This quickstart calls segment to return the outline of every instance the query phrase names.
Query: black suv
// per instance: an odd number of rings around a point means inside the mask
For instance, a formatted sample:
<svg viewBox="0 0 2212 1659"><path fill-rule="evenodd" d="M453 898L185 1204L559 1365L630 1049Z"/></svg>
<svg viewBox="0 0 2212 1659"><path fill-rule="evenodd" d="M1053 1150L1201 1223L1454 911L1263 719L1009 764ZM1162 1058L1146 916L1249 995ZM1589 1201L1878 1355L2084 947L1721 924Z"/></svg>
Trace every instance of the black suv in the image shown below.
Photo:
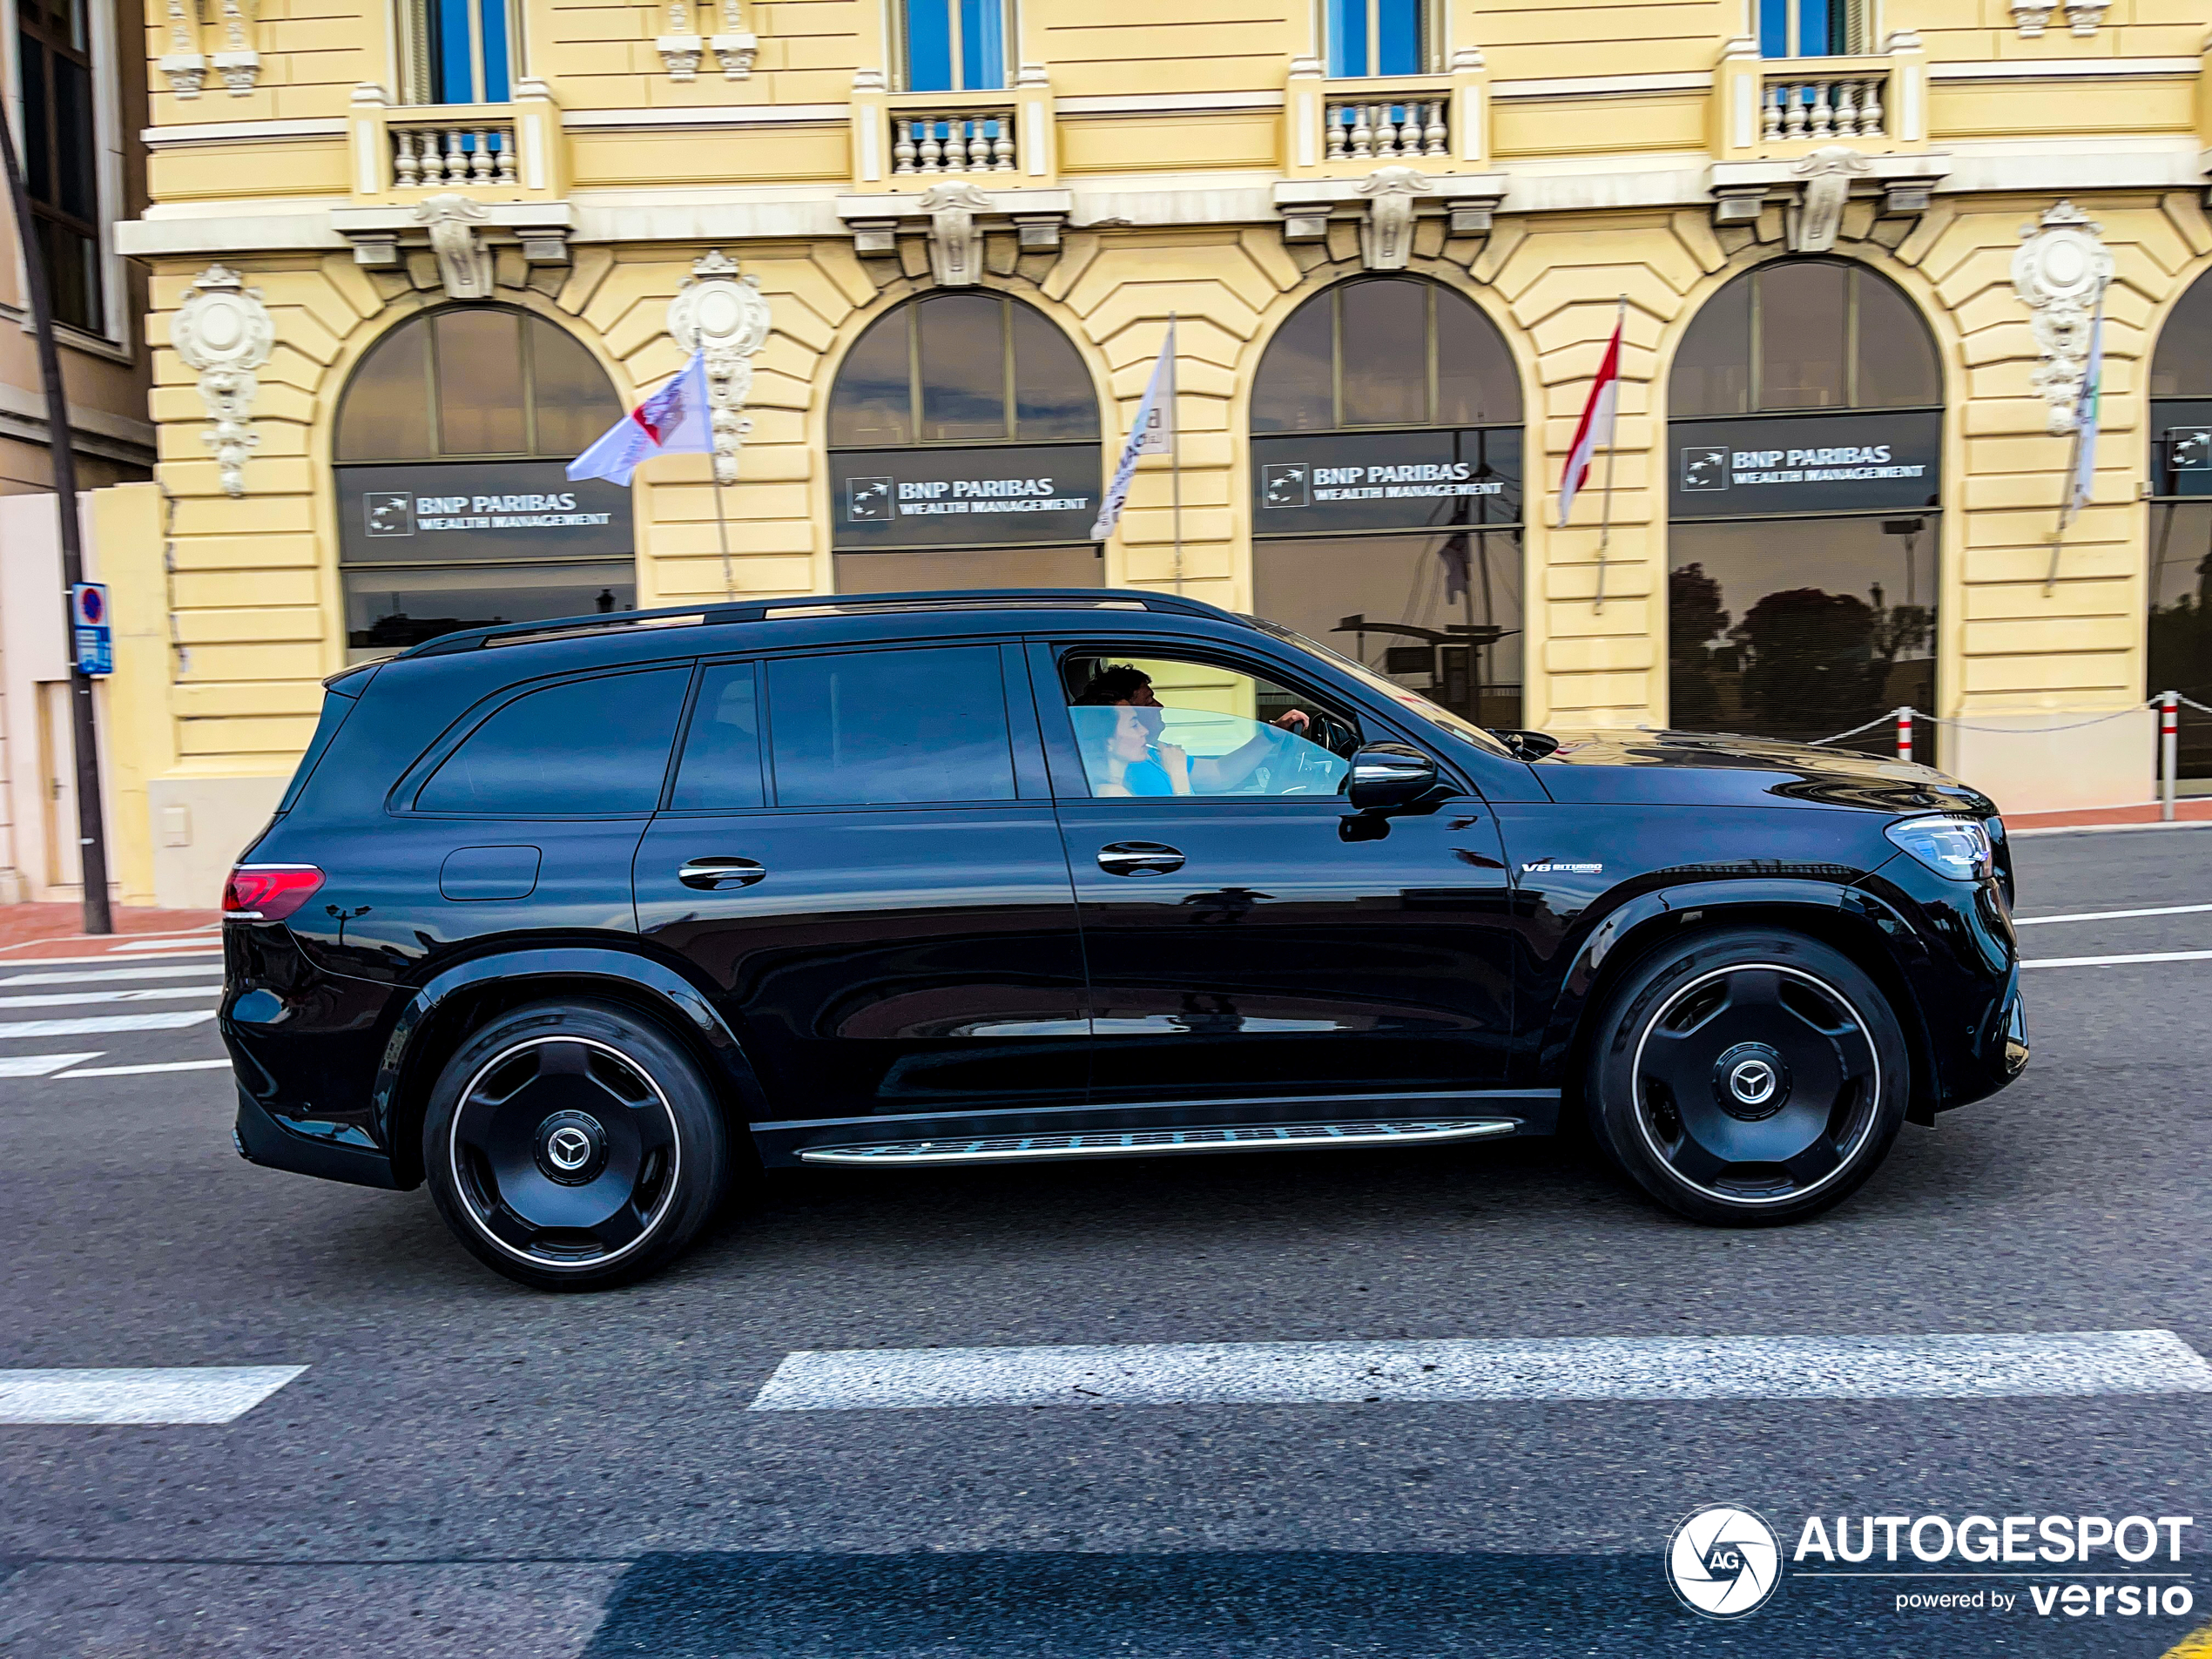
<svg viewBox="0 0 2212 1659"><path fill-rule="evenodd" d="M543 1288L599 1287L651 1271L698 1232L739 1160L893 1168L1055 1158L1428 1143L1554 1133L1567 1103L1618 1166L1660 1201L1699 1221L1764 1224L1814 1214L1865 1182L1899 1129L2003 1087L2027 1062L2003 828L1987 799L1926 768L1766 740L1637 733L1579 744L1480 729L1351 659L1265 622L1157 593L1088 590L914 594L743 604L462 631L335 677L297 777L226 888L225 1035L239 1082L238 1148L253 1163L391 1189L428 1181L455 1234L488 1265Z"/></svg>

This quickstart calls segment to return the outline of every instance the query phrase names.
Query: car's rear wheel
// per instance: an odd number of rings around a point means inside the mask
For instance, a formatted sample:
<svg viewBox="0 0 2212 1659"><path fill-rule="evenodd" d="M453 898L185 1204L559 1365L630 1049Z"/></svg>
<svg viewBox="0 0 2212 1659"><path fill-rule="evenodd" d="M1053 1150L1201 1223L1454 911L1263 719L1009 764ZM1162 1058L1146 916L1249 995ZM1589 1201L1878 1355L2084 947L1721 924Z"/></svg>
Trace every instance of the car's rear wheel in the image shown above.
<svg viewBox="0 0 2212 1659"><path fill-rule="evenodd" d="M1588 1057L1584 1094L1593 1132L1615 1162L1647 1192L1688 1217L1719 1224L1760 1225L1798 1220L1830 1208L1860 1186L1885 1158L1902 1122L1910 1087L1908 1055L1897 1018L1877 984L1844 954L1818 941L1783 930L1707 932L1662 949L1637 963L1609 997Z"/></svg>
<svg viewBox="0 0 2212 1659"><path fill-rule="evenodd" d="M462 1244L495 1271L536 1288L567 1291L605 1288L648 1275L683 1250L712 1213L726 1184L727 1133L713 1095L690 1055L660 1026L618 1005L580 1001L533 1004L499 1016L470 1036L442 1068L428 1108L423 1131L424 1170L440 1213Z"/></svg>

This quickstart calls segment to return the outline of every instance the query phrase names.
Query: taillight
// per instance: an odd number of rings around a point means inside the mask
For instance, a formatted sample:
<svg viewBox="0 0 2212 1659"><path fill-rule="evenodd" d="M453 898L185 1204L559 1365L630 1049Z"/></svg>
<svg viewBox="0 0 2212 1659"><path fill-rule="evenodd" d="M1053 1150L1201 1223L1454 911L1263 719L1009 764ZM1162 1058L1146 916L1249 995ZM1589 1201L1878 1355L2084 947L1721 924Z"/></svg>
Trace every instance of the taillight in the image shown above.
<svg viewBox="0 0 2212 1659"><path fill-rule="evenodd" d="M233 868L225 886L222 907L226 919L273 921L285 920L299 909L323 885L324 874L318 867L309 865L244 865Z"/></svg>

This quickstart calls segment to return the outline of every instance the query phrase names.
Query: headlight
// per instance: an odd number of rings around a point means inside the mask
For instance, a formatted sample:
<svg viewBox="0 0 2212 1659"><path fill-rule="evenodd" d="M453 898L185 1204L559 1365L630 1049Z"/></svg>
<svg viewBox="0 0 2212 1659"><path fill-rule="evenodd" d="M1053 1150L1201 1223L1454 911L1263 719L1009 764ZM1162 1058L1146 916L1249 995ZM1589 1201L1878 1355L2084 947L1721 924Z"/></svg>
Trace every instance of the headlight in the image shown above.
<svg viewBox="0 0 2212 1659"><path fill-rule="evenodd" d="M1978 881L1992 874L1993 853L1989 835L1981 822L1971 819L1932 816L1907 819L1887 825L1885 833L1898 847L1941 876L1964 882Z"/></svg>

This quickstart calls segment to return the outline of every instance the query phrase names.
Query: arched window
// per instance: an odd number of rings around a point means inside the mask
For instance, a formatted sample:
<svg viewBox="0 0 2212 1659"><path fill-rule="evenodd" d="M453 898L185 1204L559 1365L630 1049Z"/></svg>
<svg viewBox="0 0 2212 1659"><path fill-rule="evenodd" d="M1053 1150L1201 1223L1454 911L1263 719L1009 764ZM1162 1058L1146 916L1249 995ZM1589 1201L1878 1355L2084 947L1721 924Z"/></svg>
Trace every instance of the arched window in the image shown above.
<svg viewBox="0 0 2212 1659"><path fill-rule="evenodd" d="M1040 312L1000 293L930 293L901 305L870 326L844 359L832 392L827 419L837 586L840 591L1101 583L1100 549L1089 539L1100 492L1100 416L1090 375L1071 341Z"/></svg>
<svg viewBox="0 0 2212 1659"><path fill-rule="evenodd" d="M2212 703L2212 273L2198 278L2172 312L2161 332L2151 370L2152 469L2149 534L2148 693L2177 689L2197 702ZM2185 779L2212 779L2212 721L2183 707L2179 775Z"/></svg>
<svg viewBox="0 0 2212 1659"><path fill-rule="evenodd" d="M607 377L581 343L550 322L516 308L476 304L440 308L399 325L368 352L346 388L338 413L334 454L341 518L341 565L350 647L357 657L387 653L460 628L633 607L636 579L629 492L601 481L568 482L564 465L624 414Z"/></svg>
<svg viewBox="0 0 2212 1659"><path fill-rule="evenodd" d="M1941 412L1941 374L1930 331L1906 295L1877 273L1840 260L1804 259L1773 263L1737 278L1714 295L1695 318L1676 356L1669 387L1669 697L1673 725L1804 739L1828 737L1904 705L1934 712ZM1879 731L1852 742L1872 750L1891 741Z"/></svg>
<svg viewBox="0 0 2212 1659"><path fill-rule="evenodd" d="M1522 604L1521 509L1522 412L1519 377L1500 331L1473 303L1443 285L1413 277L1359 278L1327 288L1293 311L1268 345L1254 383L1251 408L1254 606L1258 612L1332 646L1485 725L1511 727L1521 722Z"/></svg>

